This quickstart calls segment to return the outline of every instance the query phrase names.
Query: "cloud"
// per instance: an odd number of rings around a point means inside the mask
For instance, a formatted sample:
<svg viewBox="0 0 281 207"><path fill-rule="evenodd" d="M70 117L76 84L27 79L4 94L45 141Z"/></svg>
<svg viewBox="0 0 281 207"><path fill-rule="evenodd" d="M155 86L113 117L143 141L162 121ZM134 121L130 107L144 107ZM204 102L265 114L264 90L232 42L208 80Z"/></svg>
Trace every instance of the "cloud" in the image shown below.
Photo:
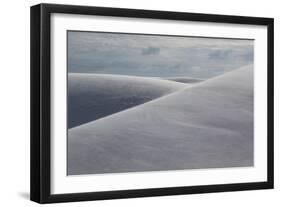
<svg viewBox="0 0 281 207"><path fill-rule="evenodd" d="M245 61L247 61L252 62L254 58L254 51L253 50L249 50L249 51L242 55L242 59L243 57Z"/></svg>
<svg viewBox="0 0 281 207"><path fill-rule="evenodd" d="M231 50L217 50L210 52L208 56L210 60L211 59L218 59L220 60L225 59L231 57L231 54L234 52Z"/></svg>
<svg viewBox="0 0 281 207"><path fill-rule="evenodd" d="M142 51L142 55L155 55L160 53L160 48L154 47L146 47L148 48L143 48Z"/></svg>

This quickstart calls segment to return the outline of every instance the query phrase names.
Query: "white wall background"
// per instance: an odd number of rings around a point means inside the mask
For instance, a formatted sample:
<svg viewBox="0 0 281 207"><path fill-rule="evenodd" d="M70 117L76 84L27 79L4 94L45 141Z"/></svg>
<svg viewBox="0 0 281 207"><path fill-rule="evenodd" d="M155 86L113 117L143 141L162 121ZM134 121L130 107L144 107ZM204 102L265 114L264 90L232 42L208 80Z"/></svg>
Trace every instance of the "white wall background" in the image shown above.
<svg viewBox="0 0 281 207"><path fill-rule="evenodd" d="M271 190L219 193L191 195L162 197L129 199L106 201L55 204L52 206L90 206L94 205L99 206L159 206L207 206L264 206L270 203L274 206L281 202L281 182L280 175L281 171L280 150L281 122L281 98L280 94L281 86L281 74L279 69L281 66L281 62L277 57L281 57L281 47L280 43L281 31L281 3L277 0L252 1L240 0L205 0L161 0L157 1L147 0L93 0L45 1L29 0L31 1L15 0L7 0L1 2L0 22L1 20L0 45L1 58L0 65L0 92L1 96L0 103L0 129L1 133L0 158L1 167L0 172L0 206L36 206L36 203L29 201L29 83L29 6L42 2L49 3L76 4L98 6L123 7L127 8L148 9L221 14L271 17L275 18L275 136L275 189Z"/></svg>

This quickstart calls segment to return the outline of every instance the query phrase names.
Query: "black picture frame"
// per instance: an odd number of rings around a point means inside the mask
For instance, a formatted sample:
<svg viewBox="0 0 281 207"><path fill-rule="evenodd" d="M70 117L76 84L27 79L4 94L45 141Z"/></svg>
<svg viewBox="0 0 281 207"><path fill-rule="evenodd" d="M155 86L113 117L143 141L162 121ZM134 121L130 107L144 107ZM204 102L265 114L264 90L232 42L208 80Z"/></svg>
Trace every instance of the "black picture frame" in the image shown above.
<svg viewBox="0 0 281 207"><path fill-rule="evenodd" d="M273 138L274 132L274 100L274 72L273 68L274 36L274 20L270 18L205 14L143 10L81 6L46 4L40 4L31 7L31 60L31 146L30 159L31 164L30 185L30 200L40 203L46 203L114 199L153 196L161 196L185 194L205 193L231 191L236 191L262 189L269 189L273 188L274 166ZM185 21L227 23L254 25L262 25L267 26L267 46L267 68L268 78L267 89L268 95L267 99L268 107L268 116L267 125L268 129L267 140L267 182L251 182L247 183L212 185L175 187L129 190L98 192L91 192L67 194L50 194L51 185L50 172L51 168L50 149L51 151L50 134L51 121L50 108L50 102L51 98L50 83L51 78L50 69L50 51L50 31L51 33L50 16L53 13L60 13L107 16L118 17L128 17Z"/></svg>

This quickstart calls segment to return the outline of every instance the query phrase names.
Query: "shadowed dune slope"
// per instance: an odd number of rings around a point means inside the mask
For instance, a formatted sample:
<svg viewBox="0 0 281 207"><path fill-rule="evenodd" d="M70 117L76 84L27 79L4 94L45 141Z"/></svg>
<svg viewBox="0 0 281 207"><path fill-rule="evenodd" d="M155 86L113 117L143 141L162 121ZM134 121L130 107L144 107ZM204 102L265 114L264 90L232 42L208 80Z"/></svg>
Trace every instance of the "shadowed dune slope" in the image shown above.
<svg viewBox="0 0 281 207"><path fill-rule="evenodd" d="M144 103L154 99L173 92L188 86L187 84L184 84L166 80L161 80L149 78L136 77L132 76L110 75L86 74L70 73L68 77L68 129L112 114Z"/></svg>
<svg viewBox="0 0 281 207"><path fill-rule="evenodd" d="M79 174L107 173L145 171L190 169L253 166L253 69L251 65L214 78L144 104L74 128L69 130L68 143L68 175Z"/></svg>

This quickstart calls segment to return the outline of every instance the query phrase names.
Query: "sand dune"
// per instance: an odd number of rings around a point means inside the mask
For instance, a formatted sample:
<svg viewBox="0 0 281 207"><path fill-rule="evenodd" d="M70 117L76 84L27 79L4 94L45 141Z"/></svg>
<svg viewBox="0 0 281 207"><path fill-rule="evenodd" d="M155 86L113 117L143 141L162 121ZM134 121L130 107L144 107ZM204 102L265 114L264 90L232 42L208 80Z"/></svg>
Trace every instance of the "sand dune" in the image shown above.
<svg viewBox="0 0 281 207"><path fill-rule="evenodd" d="M186 89L181 90L135 107L89 123L70 129L68 137L68 175L85 174L164 170L231 167L252 166L253 162L253 66L248 66L200 83Z"/></svg>
<svg viewBox="0 0 281 207"><path fill-rule="evenodd" d="M204 81L203 79L188 77L167 77L169 78L165 78L163 79L167 80L183 83L190 83L188 84L198 83Z"/></svg>
<svg viewBox="0 0 281 207"><path fill-rule="evenodd" d="M116 75L86 74L70 73L68 77L68 128L70 128L101 118L134 106L139 105L154 99L173 92L188 86L188 85L171 81L148 78L129 76Z"/></svg>

